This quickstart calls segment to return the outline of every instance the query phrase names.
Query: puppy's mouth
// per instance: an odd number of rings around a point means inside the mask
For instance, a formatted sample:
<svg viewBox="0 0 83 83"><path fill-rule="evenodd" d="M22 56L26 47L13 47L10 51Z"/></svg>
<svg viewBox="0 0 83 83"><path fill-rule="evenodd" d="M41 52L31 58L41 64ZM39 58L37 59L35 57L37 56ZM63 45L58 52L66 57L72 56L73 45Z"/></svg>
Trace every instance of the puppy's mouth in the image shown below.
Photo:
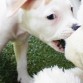
<svg viewBox="0 0 83 83"><path fill-rule="evenodd" d="M54 40L52 41L53 47L56 51L58 51L64 53L65 47L65 42L62 38L61 40Z"/></svg>

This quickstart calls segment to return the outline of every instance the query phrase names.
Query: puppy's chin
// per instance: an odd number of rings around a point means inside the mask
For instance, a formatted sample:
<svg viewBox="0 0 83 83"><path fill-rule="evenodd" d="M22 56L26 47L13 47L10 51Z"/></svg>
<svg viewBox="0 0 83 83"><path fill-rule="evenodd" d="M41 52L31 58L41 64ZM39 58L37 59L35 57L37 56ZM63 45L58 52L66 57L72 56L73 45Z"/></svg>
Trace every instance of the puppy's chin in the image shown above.
<svg viewBox="0 0 83 83"><path fill-rule="evenodd" d="M62 38L61 40L54 40L51 42L52 44L51 43L52 47L53 48L57 51L63 53L64 53L65 47L65 42Z"/></svg>

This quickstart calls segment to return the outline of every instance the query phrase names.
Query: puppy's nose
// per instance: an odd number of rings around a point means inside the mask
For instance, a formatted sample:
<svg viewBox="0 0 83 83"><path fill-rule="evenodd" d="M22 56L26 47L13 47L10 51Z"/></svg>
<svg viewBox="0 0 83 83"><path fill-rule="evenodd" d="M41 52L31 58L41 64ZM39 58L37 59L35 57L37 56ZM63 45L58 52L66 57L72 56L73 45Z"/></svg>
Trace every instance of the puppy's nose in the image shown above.
<svg viewBox="0 0 83 83"><path fill-rule="evenodd" d="M77 24L73 24L72 29L74 30L76 30L81 26Z"/></svg>

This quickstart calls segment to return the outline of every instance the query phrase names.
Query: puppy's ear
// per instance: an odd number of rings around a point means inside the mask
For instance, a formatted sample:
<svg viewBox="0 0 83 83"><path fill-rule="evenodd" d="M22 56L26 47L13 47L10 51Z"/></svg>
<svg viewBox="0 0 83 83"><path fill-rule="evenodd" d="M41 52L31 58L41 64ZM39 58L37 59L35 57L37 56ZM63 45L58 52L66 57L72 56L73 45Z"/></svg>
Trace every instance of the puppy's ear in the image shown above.
<svg viewBox="0 0 83 83"><path fill-rule="evenodd" d="M8 16L7 14L8 17L11 16L17 12L20 7L21 9L22 5L24 9L25 5L27 5L27 4L24 3L28 3L29 4L30 1L33 1L31 0L6 0L7 2L6 1L9 12L8 10Z"/></svg>

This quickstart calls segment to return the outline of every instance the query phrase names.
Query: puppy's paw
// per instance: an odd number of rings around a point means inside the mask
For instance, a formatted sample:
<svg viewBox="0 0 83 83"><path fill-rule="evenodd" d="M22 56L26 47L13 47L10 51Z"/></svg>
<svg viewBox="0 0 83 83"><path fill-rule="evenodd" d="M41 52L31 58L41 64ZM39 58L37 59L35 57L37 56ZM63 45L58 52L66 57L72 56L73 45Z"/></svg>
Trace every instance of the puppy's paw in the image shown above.
<svg viewBox="0 0 83 83"><path fill-rule="evenodd" d="M33 83L33 78L29 77L31 76L25 75L18 75L18 82L23 83Z"/></svg>

